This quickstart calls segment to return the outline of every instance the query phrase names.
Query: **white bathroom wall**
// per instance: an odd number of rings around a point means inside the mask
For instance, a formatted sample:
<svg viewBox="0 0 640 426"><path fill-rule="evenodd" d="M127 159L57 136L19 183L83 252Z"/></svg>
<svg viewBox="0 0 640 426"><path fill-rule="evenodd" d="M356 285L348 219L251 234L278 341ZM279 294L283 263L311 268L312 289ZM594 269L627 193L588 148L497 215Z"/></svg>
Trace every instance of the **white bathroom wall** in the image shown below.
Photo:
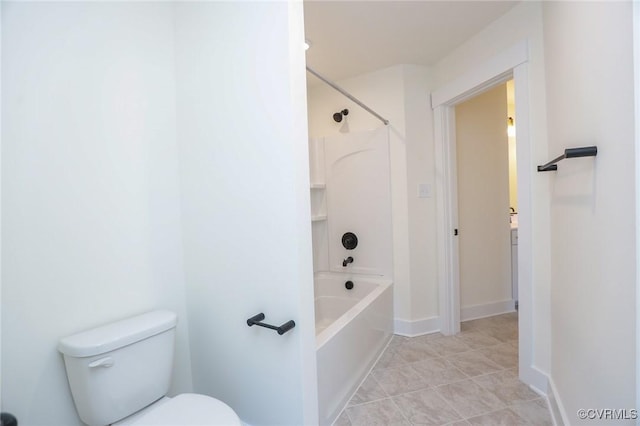
<svg viewBox="0 0 640 426"><path fill-rule="evenodd" d="M535 166L547 162L551 155L558 156L556 152L548 152L546 129L546 100L544 58L542 26L542 10L540 2L522 2L452 52L433 67L434 89L439 88L522 40L527 40L529 51L528 71L530 103L529 107L531 154L534 163L518 169L520 173L532 173L532 227L531 231L533 249L532 256L532 282L536 284L532 288L533 349L533 366L546 374L550 371L550 290L549 207L548 176L535 174Z"/></svg>
<svg viewBox="0 0 640 426"><path fill-rule="evenodd" d="M604 407L621 409L635 407L635 371L636 361L634 324L636 315L635 294L636 245L634 232L638 218L634 202L636 190L634 155L634 80L632 30L632 2L567 3L550 2L543 5L544 19L550 153L556 156L569 147L598 145L598 154L596 158L571 159L559 162L557 172L548 172L551 192L551 259L552 378L557 398L563 408L565 424L635 424L634 420L579 420L576 413L579 408Z"/></svg>
<svg viewBox="0 0 640 426"><path fill-rule="evenodd" d="M103 323L156 308L176 310L179 319L173 393L192 389L181 245L176 133L172 5L153 3L60 3L2 2L2 410L16 414L21 425L80 425L72 402L61 356L55 349L59 338Z"/></svg>
<svg viewBox="0 0 640 426"><path fill-rule="evenodd" d="M433 115L430 103L430 93L432 89L431 68L414 65L403 65L404 85L404 104L406 120L407 179L409 254L409 265L411 281L410 296L410 316L398 324L403 326L406 334L417 334L438 329L438 295L436 237L436 223L435 172L433 130ZM420 186L427 188L427 194L420 194Z"/></svg>
<svg viewBox="0 0 640 426"><path fill-rule="evenodd" d="M434 216L434 198L417 198L417 183L433 184L433 164L427 159L432 158L433 149L432 132L432 116L429 105L430 77L428 68L412 65L399 65L336 83L390 121L390 152L393 230L394 288L394 313L396 320L396 331L411 332L414 323L430 319L429 325L437 328L437 283L435 277L435 235L434 222L428 218ZM309 132L311 137L338 135L343 125L333 121L332 114L347 107L350 112L346 119L352 132L375 129L383 125L380 121L333 89L316 81L308 90L309 106Z"/></svg>
<svg viewBox="0 0 640 426"><path fill-rule="evenodd" d="M511 245L509 217L509 185L508 140L506 130L507 104L506 85L502 84L455 107L456 137L459 245L460 305L462 319L471 319L479 309L488 312L497 309L514 309L511 294Z"/></svg>
<svg viewBox="0 0 640 426"><path fill-rule="evenodd" d="M178 137L180 152L185 260L195 390L220 398L233 407L244 421L253 425L269 424L288 425L313 424L318 422L317 401L309 181L309 154L307 140L302 4L297 2L196 2L176 4L176 42ZM274 330L247 326L246 320L261 312L265 314L265 322L279 325L293 318L297 327L280 337Z"/></svg>
<svg viewBox="0 0 640 426"><path fill-rule="evenodd" d="M0 119L0 242L2 241L2 169L3 171L2 162L2 119ZM2 301L2 248L2 244L0 243L0 333L2 329L2 317L1 313ZM2 340L0 337L0 410L2 410L3 404L1 383L3 382L2 367ZM0 62L2 57L2 21L2 8L0 5ZM2 95L2 67L0 67L0 118L2 117L2 101L1 103Z"/></svg>

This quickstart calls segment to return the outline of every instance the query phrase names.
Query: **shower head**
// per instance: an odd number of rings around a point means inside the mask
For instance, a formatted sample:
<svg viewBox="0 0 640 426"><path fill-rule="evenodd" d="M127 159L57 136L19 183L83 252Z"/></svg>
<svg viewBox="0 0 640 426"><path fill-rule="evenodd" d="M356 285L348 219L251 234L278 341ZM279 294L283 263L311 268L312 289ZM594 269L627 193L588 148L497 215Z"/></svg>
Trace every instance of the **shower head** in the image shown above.
<svg viewBox="0 0 640 426"><path fill-rule="evenodd" d="M349 114L349 110L348 109L344 109L341 111L337 112L333 114L333 119L338 123L342 122L343 116L347 116Z"/></svg>

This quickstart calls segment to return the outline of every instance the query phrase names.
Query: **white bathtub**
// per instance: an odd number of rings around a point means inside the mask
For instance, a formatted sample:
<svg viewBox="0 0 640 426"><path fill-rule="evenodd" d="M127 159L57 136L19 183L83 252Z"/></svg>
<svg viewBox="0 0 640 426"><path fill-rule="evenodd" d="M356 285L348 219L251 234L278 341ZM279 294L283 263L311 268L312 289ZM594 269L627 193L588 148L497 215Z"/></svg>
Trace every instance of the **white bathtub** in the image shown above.
<svg viewBox="0 0 640 426"><path fill-rule="evenodd" d="M382 352L392 335L393 320L392 281L364 275L353 275L330 273L320 273L315 275L315 304L319 406L320 424L327 425L332 424ZM355 284L353 290L347 290L344 283L349 280Z"/></svg>

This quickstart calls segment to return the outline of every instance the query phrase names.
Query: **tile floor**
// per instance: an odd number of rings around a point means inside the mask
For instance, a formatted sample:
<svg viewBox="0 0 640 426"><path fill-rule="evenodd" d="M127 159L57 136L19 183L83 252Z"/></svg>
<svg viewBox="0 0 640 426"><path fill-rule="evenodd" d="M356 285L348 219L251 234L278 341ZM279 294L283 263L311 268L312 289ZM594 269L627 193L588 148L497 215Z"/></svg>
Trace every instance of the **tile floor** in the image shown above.
<svg viewBox="0 0 640 426"><path fill-rule="evenodd" d="M439 333L412 338L408 338L394 335L388 347L338 419L334 426L413 425L509 425L553 425L546 400L528 388L517 378L518 350L517 312L463 323L461 333L455 336L444 336Z"/></svg>

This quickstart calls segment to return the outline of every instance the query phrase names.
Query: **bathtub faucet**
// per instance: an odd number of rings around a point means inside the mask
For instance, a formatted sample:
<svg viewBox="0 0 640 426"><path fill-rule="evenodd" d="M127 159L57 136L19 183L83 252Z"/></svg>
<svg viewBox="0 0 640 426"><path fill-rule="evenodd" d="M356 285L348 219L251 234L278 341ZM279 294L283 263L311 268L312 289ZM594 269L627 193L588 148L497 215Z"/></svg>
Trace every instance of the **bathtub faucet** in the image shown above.
<svg viewBox="0 0 640 426"><path fill-rule="evenodd" d="M343 260L343 267L346 267L349 263L353 263L354 260L353 257L350 256Z"/></svg>

